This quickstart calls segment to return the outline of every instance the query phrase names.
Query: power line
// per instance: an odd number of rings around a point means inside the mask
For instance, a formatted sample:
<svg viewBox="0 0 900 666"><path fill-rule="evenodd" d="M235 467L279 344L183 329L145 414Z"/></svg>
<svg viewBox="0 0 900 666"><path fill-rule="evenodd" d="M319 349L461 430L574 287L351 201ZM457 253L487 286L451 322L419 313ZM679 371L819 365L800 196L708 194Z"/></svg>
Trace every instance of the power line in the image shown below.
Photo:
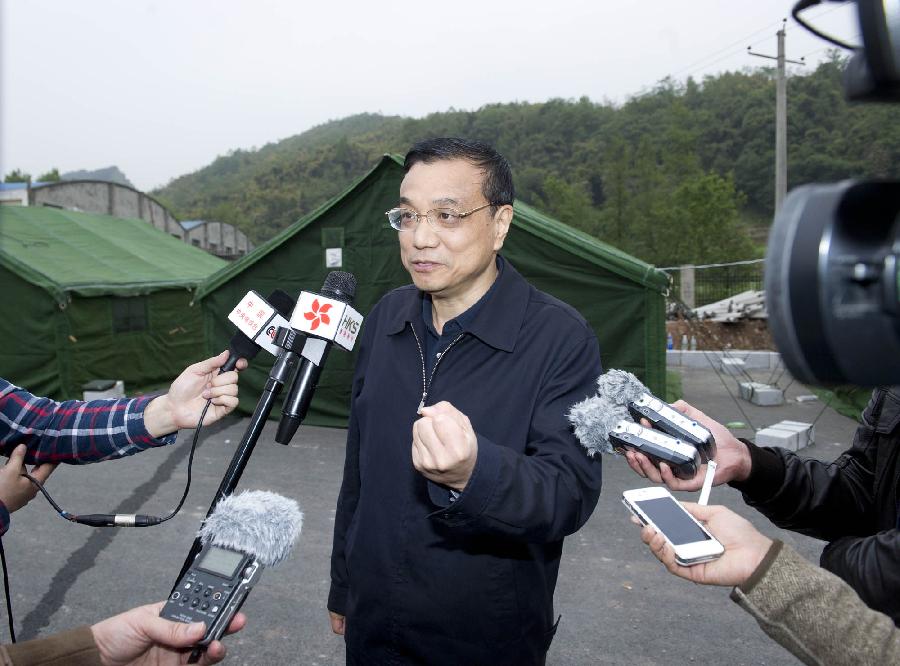
<svg viewBox="0 0 900 666"><path fill-rule="evenodd" d="M814 16L811 16L810 20L816 20L839 9L842 9L848 6L854 6L846 4L837 3L829 9L824 10L818 13ZM792 24L786 27L786 32L794 29L802 27L796 24Z"/></svg>
<svg viewBox="0 0 900 666"><path fill-rule="evenodd" d="M782 23L783 19L767 25L721 48L716 50L686 66L668 74L669 77L674 78L684 75L688 77L708 69L732 56L745 52L748 40ZM812 22L826 15L843 8L843 3L835 6L828 8L809 18ZM750 44L749 47L755 47L775 36L771 35ZM785 26L785 32L801 27L796 25ZM821 51L830 47L826 46L810 52L807 56ZM651 87L645 86L638 94L642 94ZM741 48L733 48L739 44Z"/></svg>
<svg viewBox="0 0 900 666"><path fill-rule="evenodd" d="M714 57L738 44L746 44L746 41L764 31L769 30L773 27L781 23L781 19L753 32L746 36L698 60L693 63L674 72L668 75L674 77L699 65L709 59Z"/></svg>
<svg viewBox="0 0 900 666"><path fill-rule="evenodd" d="M829 44L804 54L801 58L823 51L830 50L839 50L836 46ZM853 37L854 40L861 40L862 36L861 33L856 33Z"/></svg>

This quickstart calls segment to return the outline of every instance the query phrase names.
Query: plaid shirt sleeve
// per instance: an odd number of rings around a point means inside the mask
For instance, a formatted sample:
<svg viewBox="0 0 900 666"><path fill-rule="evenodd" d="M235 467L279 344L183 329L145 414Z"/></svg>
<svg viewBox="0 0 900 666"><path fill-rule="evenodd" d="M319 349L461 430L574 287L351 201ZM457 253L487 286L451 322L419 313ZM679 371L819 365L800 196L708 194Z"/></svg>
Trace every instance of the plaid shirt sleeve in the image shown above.
<svg viewBox="0 0 900 666"><path fill-rule="evenodd" d="M16 446L23 443L27 445L26 462L33 464L52 463L84 464L128 456L146 449L171 444L176 440L177 432L156 439L147 432L143 417L144 409L154 396L144 396L131 399L57 402L47 398L37 397L0 378L0 453L8 457ZM8 524L8 513L0 501L0 534L4 533Z"/></svg>

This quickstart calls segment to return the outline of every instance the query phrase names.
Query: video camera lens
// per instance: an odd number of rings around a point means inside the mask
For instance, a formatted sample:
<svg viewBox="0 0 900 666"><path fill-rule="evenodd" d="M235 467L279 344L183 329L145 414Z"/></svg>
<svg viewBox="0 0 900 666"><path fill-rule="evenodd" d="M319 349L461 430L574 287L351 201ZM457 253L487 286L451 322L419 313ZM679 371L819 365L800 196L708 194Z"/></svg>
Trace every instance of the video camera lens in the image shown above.
<svg viewBox="0 0 900 666"><path fill-rule="evenodd" d="M834 184L812 184L791 190L774 222L769 239L766 261L765 282L770 331L788 369L799 381L817 384L852 384L870 386L900 383L900 290L897 258L900 253L900 181L846 181Z"/></svg>

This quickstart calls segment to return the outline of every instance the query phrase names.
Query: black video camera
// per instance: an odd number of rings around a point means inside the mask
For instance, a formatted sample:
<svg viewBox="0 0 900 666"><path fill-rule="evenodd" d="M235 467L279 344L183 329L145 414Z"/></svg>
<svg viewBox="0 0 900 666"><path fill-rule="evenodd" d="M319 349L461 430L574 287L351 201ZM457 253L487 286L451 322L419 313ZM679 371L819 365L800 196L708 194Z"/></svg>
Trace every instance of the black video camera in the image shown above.
<svg viewBox="0 0 900 666"><path fill-rule="evenodd" d="M802 382L818 384L852 383L863 387L900 383L900 273L897 268L900 251L900 181L847 181L831 184L807 184L791 191L776 215L769 238L765 274L765 288L771 333L789 371ZM900 102L900 5L896 1L856 0L864 46L849 60L844 77L845 96L851 101ZM800 0L793 13L813 4L818 0Z"/></svg>

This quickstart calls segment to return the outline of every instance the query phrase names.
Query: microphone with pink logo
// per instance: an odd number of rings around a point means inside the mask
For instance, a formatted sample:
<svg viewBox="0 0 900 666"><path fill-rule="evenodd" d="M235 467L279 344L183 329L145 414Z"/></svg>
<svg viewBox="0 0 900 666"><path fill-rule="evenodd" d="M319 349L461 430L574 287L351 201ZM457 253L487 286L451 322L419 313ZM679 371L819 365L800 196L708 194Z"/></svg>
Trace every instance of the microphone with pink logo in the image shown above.
<svg viewBox="0 0 900 666"><path fill-rule="evenodd" d="M301 355L303 359L294 377L290 390L285 397L282 409L282 416L275 438L276 442L287 445L306 415L321 374L322 368L333 343L348 351L352 351L364 318L350 306L354 298L357 281L351 273L340 271L331 271L319 293L301 291L290 322L291 328L307 335Z"/></svg>

